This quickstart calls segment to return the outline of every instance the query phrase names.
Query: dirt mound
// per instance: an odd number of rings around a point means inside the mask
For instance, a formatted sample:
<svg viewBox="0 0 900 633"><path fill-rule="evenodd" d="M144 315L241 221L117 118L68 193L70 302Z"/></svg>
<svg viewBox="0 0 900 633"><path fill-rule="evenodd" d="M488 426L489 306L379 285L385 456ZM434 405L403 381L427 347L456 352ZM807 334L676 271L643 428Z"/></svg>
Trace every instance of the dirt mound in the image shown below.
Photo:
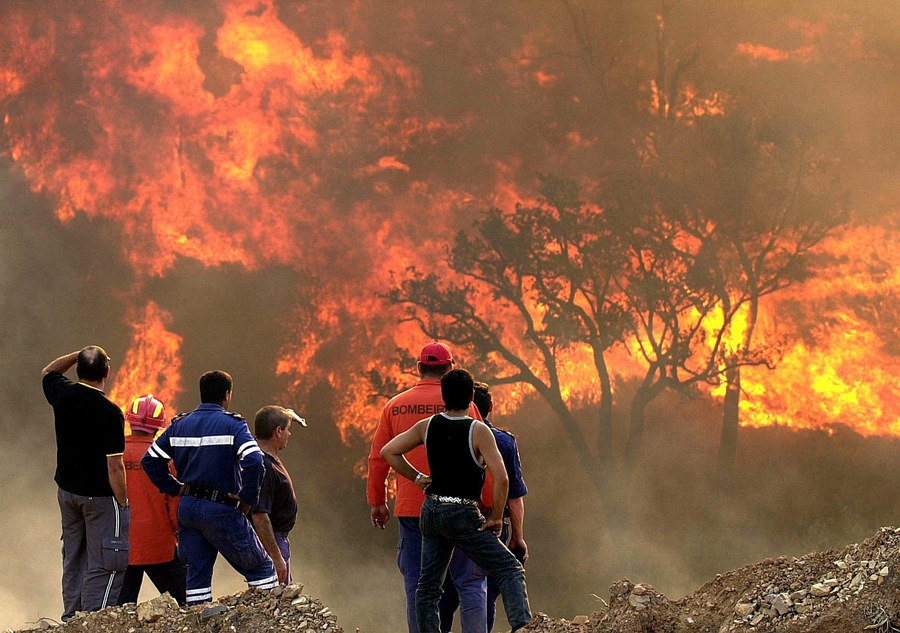
<svg viewBox="0 0 900 633"><path fill-rule="evenodd" d="M647 584L624 579L611 586L608 606L588 616L579 616L569 621L538 613L525 631L532 633L846 633L853 631L886 633L900 629L900 529L883 528L873 537L839 550L811 553L799 558L770 559L721 574L690 595L674 602ZM264 633L343 633L330 609L302 592L302 585L295 584L269 591L250 590L222 598L216 603L181 609L167 594L138 605L129 605L79 615L55 630L100 633L217 633L229 631ZM54 627L54 623L45 619L34 631Z"/></svg>
<svg viewBox="0 0 900 633"><path fill-rule="evenodd" d="M90 613L79 613L67 623L60 625L49 619L42 620L37 627L22 631L36 631L50 629L61 632L98 633L222 633L226 632L283 633L343 633L330 609L317 600L302 593L302 584L292 584L269 591L253 589L221 598L215 603L182 608L167 594L137 605L131 604Z"/></svg>
<svg viewBox="0 0 900 633"><path fill-rule="evenodd" d="M721 574L681 600L671 601L647 584L634 584L625 579L611 586L608 608L572 621L555 620L539 613L526 630L532 633L845 633L853 631L893 632L900 629L900 529L882 528L879 533L859 544L853 544L843 549L812 553L799 558L770 559Z"/></svg>

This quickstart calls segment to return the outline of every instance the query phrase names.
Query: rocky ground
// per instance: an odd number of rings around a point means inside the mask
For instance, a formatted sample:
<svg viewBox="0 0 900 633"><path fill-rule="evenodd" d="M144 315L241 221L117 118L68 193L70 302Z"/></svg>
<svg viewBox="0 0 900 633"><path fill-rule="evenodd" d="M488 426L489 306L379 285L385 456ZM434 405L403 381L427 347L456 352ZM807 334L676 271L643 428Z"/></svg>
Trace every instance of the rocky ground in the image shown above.
<svg viewBox="0 0 900 633"><path fill-rule="evenodd" d="M877 534L859 544L793 558L770 559L721 574L683 599L672 601L648 584L621 580L610 587L608 604L598 601L604 608L588 616L557 620L539 612L525 631L532 633L900 633L900 529L882 528ZM46 619L29 631L54 628L63 633L76 631L94 633L216 633L237 632L344 633L329 608L302 592L302 585L291 585L269 592L252 590L222 598L214 604L182 609L166 595L141 604L107 609L98 613L79 614L64 626Z"/></svg>

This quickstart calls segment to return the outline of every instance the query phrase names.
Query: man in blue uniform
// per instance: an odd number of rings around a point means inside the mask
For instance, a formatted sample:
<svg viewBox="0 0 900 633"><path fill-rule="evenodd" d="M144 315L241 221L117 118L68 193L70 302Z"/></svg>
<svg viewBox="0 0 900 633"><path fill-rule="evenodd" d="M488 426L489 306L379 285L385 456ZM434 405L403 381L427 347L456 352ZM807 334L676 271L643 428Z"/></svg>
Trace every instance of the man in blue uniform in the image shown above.
<svg viewBox="0 0 900 633"><path fill-rule="evenodd" d="M264 472L262 452L250 432L244 418L227 410L231 402L233 381L228 372L210 371L199 378L201 405L192 412L174 418L171 425L150 447L142 460L143 470L163 493L173 496L183 495L178 508L179 550L188 563L186 601L188 606L213 600L211 585L214 565L219 552L244 577L250 587L269 589L279 585L273 562L264 549L247 516L251 508L257 503ZM172 475L167 465L172 459L179 479Z"/></svg>

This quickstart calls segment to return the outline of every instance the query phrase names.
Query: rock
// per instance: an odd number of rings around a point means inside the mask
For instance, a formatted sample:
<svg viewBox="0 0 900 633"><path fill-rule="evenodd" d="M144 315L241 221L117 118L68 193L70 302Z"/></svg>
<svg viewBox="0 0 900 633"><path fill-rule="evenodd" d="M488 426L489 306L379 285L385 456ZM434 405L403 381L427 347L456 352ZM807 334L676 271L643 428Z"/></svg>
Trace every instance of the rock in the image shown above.
<svg viewBox="0 0 900 633"><path fill-rule="evenodd" d="M628 599L629 604L633 607L637 609L641 609L645 608L647 604L651 601L651 597L648 595L641 595L632 593Z"/></svg>
<svg viewBox="0 0 900 633"><path fill-rule="evenodd" d="M791 606L789 599L787 600L781 595L777 595L772 602L772 608L779 616L783 615L789 611Z"/></svg>
<svg viewBox="0 0 900 633"><path fill-rule="evenodd" d="M737 603L734 608L734 613L738 616L742 618L748 616L753 613L756 609L756 603Z"/></svg>
<svg viewBox="0 0 900 633"><path fill-rule="evenodd" d="M201 612L200 617L201 621L209 619L215 616L225 612L229 609L225 605L217 604L206 608Z"/></svg>
<svg viewBox="0 0 900 633"><path fill-rule="evenodd" d="M163 594L143 603L138 604L136 610L136 614L138 622L155 622L166 615L171 610L177 611L179 608L177 601L168 593Z"/></svg>
<svg viewBox="0 0 900 633"><path fill-rule="evenodd" d="M831 588L822 583L817 583L812 585L810 589L810 593L814 596L819 597L827 596L830 592Z"/></svg>

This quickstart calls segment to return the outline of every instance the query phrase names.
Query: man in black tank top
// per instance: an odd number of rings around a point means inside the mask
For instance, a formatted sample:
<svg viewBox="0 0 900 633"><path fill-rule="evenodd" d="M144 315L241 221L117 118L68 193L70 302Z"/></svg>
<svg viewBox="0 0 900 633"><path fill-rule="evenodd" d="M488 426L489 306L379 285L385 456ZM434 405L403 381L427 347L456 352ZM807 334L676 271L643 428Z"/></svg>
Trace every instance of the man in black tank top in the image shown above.
<svg viewBox="0 0 900 633"><path fill-rule="evenodd" d="M513 633L527 625L531 618L525 583L524 569L516 558L498 539L508 490L508 476L493 433L484 423L474 420L466 414L473 396L474 380L465 369L453 369L441 378L441 389L446 410L442 413L422 420L386 444L380 453L397 473L413 481L428 493L420 514L420 527L422 534L422 567L416 597L416 616L420 633L440 633L438 606L443 583L454 547L459 548L489 574L497 578L509 622ZM492 515L485 520L478 507L478 502L487 467L493 478ZM426 449L431 476L420 473L403 456L423 443Z"/></svg>

